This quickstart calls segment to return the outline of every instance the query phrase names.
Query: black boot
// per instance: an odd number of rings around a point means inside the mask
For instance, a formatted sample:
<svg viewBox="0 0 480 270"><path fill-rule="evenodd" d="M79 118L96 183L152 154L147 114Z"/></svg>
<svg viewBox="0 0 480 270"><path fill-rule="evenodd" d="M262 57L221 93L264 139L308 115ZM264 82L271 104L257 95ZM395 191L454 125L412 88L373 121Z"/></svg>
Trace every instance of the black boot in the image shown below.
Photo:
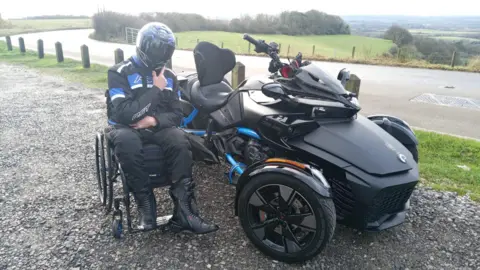
<svg viewBox="0 0 480 270"><path fill-rule="evenodd" d="M179 181L171 186L169 193L174 203L174 212L170 222L170 226L173 232L188 231L198 234L204 234L216 231L219 227L217 225L208 223L199 217L198 209L196 204L196 200L194 194L194 188L195 186L191 178L187 178Z"/></svg>
<svg viewBox="0 0 480 270"><path fill-rule="evenodd" d="M140 192L134 193L135 200L137 205L139 218L139 226L141 230L147 231L155 229L157 224L156 221L156 200L154 195L151 189L144 188Z"/></svg>

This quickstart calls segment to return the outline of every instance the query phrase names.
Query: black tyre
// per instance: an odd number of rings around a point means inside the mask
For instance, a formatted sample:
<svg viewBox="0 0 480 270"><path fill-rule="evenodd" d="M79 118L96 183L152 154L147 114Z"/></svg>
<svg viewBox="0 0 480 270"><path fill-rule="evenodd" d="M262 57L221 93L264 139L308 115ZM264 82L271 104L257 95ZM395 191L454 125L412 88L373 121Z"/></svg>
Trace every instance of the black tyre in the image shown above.
<svg viewBox="0 0 480 270"><path fill-rule="evenodd" d="M106 213L108 213L111 211L113 202L113 178L115 177L116 171L116 166L114 166L114 164L112 160L112 151L110 147L110 145L108 141L106 141L106 143L107 164L106 173L107 171L106 178Z"/></svg>
<svg viewBox="0 0 480 270"><path fill-rule="evenodd" d="M248 238L260 251L276 260L289 263L303 262L312 258L321 252L326 246L334 234L336 222L336 215L333 200L320 196L304 183L286 175L273 173L256 176L248 182L239 195L238 210L240 222Z"/></svg>
<svg viewBox="0 0 480 270"><path fill-rule="evenodd" d="M414 144L410 144L412 145L404 145L411 153L416 163L418 163L419 159L418 149L416 145Z"/></svg>
<svg viewBox="0 0 480 270"><path fill-rule="evenodd" d="M107 192L106 185L107 187L106 179L105 160L104 151L105 153L103 142L104 142L103 135L104 134L98 133L97 132L96 139L95 151L96 163L96 173L98 189L98 193L101 204L105 206L106 202Z"/></svg>

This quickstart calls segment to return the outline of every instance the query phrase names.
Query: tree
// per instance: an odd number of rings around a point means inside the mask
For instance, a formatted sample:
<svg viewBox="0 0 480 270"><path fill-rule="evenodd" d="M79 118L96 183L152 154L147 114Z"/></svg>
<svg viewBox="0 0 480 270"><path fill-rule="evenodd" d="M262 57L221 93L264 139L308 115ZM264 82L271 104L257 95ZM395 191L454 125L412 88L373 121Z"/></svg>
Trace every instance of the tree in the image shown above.
<svg viewBox="0 0 480 270"><path fill-rule="evenodd" d="M392 25L385 33L384 38L392 41L399 46L402 46L407 45L413 42L413 37L409 31L408 30L397 25Z"/></svg>

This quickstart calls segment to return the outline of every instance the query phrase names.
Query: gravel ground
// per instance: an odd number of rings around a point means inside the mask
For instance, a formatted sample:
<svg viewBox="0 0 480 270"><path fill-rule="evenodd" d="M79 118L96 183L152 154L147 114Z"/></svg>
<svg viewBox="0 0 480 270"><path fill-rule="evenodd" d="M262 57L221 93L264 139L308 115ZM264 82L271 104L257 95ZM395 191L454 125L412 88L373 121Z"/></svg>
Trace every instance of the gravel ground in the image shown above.
<svg viewBox="0 0 480 270"><path fill-rule="evenodd" d="M217 233L201 236L163 234L158 231L125 236L122 240L114 240L110 234L110 217L103 214L97 198L93 149L95 132L105 126L103 91L87 89L78 84L66 83L60 78L41 75L34 70L0 63L0 269L218 269L279 269L290 268L323 269L480 269L480 205L472 203L466 198L422 188L413 193L412 209L405 224L382 233L361 233L338 225L334 240L321 255L304 265L289 266L272 260L259 253L248 241L233 214L234 187L227 185L223 175L225 168L219 166L194 168L199 184L199 198L201 210L207 218L216 221L221 227ZM158 191L159 211L169 213L172 207L165 191Z"/></svg>

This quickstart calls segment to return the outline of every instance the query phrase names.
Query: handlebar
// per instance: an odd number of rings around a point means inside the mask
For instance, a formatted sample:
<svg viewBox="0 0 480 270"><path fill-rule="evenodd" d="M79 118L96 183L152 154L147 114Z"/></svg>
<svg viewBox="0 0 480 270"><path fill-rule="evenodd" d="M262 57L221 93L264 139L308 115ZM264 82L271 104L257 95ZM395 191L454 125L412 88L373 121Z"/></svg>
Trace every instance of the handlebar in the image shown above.
<svg viewBox="0 0 480 270"><path fill-rule="evenodd" d="M257 41L247 34L244 34L244 39L253 44L256 46L259 46L259 42Z"/></svg>
<svg viewBox="0 0 480 270"><path fill-rule="evenodd" d="M269 71L274 73L286 66L290 67L291 70L295 72L302 64L302 54L298 53L294 60L288 64L281 62L280 58L278 55L279 52L277 43L272 42L268 44L263 40L256 40L247 34L244 34L243 40L246 40L255 46L255 52L260 53L265 53L269 55L272 60L270 63ZM283 74L282 75L283 77L287 77Z"/></svg>

